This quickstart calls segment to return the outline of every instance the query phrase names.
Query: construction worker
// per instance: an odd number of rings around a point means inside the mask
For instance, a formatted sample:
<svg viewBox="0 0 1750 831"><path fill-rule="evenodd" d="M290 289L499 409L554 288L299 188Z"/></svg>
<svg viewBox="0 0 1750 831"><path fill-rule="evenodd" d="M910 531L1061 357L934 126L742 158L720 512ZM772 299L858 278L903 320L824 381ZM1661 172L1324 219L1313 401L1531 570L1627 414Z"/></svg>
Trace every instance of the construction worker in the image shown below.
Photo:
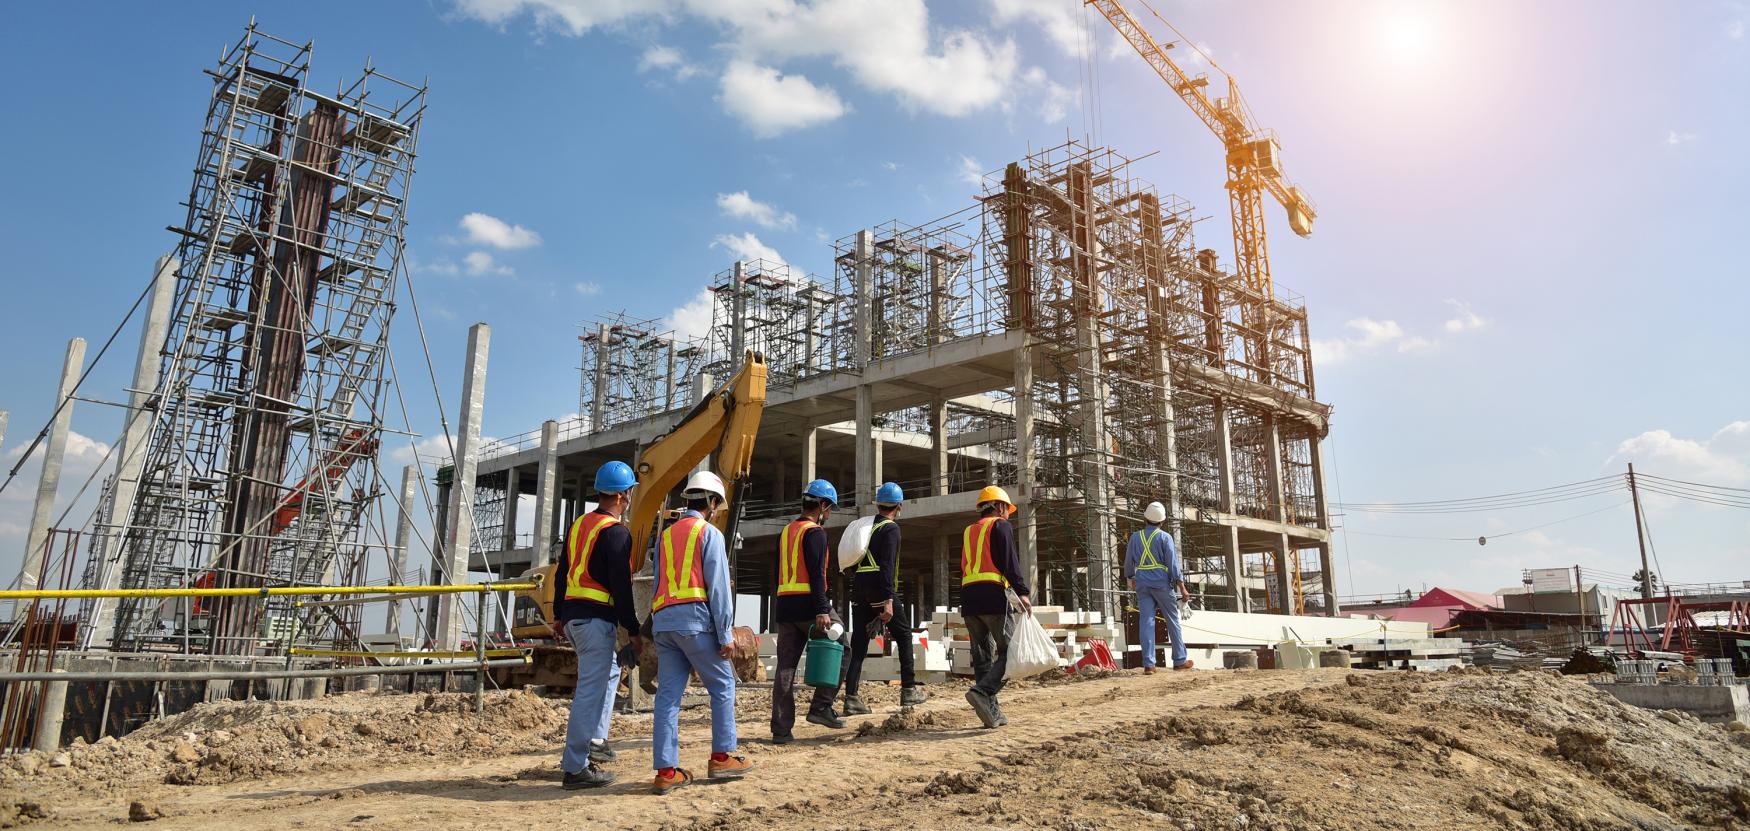
<svg viewBox="0 0 1750 831"><path fill-rule="evenodd" d="M613 460L600 467L594 481L597 507L572 523L555 573L565 577L554 600L554 634L571 642L579 663L562 759L564 789L600 787L613 782L615 777L598 766L617 758L607 741L619 672L616 650L616 624L627 632L634 649L638 649L640 628L633 599L630 562L631 534L621 520L630 503L630 491L638 484L630 465Z"/></svg>
<svg viewBox="0 0 1750 831"><path fill-rule="evenodd" d="M1167 622L1174 670L1188 670L1194 667L1186 652L1175 595L1184 602L1189 599L1171 533L1160 527L1166 518L1166 510L1160 502L1151 502L1144 510L1145 527L1131 535L1127 547L1125 570L1131 589L1136 592L1139 611L1139 626L1144 674L1156 673L1156 633L1155 620L1157 608Z"/></svg>
<svg viewBox="0 0 1750 831"><path fill-rule="evenodd" d="M901 680L901 707L923 703L927 695L916 687L912 646L911 616L898 592L898 559L901 532L897 522L903 500L903 491L895 482L885 482L876 493L877 517L873 525L868 545L856 567L853 582L851 645L845 683L844 715L871 714L870 708L857 695L862 667L871 637L882 631L897 651Z"/></svg>
<svg viewBox="0 0 1750 831"><path fill-rule="evenodd" d="M696 672L709 694L712 720L712 752L708 765L709 779L741 778L753 765L745 756L738 755L735 716L736 679L731 660L733 645L733 607L728 560L723 533L709 523L727 501L725 485L715 473L700 470L691 476L683 492L688 507L684 515L662 533L657 553L651 621L659 668L652 729L654 792L662 795L692 782L692 773L678 766L678 723L682 696L691 674Z"/></svg>
<svg viewBox="0 0 1750 831"><path fill-rule="evenodd" d="M801 514L784 528L778 540L777 589L773 607L774 627L778 637L771 720L773 744L786 744L793 740L792 732L795 718L794 681L802 653L811 637L825 638L834 624L839 622L826 593L829 573L827 536L824 527L837 501L836 489L824 480L810 481L801 500ZM806 717L806 721L837 730L846 724L832 711L838 688L816 688ZM848 642L841 631L838 640L842 645ZM841 660L841 684L846 665Z"/></svg>
<svg viewBox="0 0 1750 831"><path fill-rule="evenodd" d="M1016 509L1004 488L988 485L977 496L978 519L963 533L961 611L971 644L975 682L965 696L986 728L995 728L1007 723L996 697L1004 685L1007 652L1012 631L1011 611L1005 589L1013 589L1022 613L1031 615L1030 592L1021 573L1014 532L1009 519Z"/></svg>

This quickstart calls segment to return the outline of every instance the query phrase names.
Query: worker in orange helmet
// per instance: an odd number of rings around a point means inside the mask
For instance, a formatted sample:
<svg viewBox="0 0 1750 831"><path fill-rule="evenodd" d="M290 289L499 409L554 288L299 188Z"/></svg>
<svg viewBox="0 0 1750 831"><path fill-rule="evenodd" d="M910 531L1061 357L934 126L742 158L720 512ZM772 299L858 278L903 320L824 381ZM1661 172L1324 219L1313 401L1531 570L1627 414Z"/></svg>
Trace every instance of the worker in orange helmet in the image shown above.
<svg viewBox="0 0 1750 831"><path fill-rule="evenodd" d="M1014 531L1009 519L1017 509L1002 487L986 486L977 496L978 519L963 533L961 610L971 645L975 682L965 696L986 728L995 728L1007 723L996 697L1004 685L1007 652L1012 631L1011 610L1006 589L1013 589L1022 613L1031 615L1030 593L1021 571Z"/></svg>

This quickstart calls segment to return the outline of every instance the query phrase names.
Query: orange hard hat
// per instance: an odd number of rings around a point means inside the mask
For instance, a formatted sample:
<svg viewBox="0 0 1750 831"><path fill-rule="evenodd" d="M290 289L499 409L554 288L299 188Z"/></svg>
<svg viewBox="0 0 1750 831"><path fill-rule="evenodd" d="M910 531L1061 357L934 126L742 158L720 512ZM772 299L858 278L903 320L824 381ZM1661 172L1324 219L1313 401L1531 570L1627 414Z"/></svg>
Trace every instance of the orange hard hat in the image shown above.
<svg viewBox="0 0 1750 831"><path fill-rule="evenodd" d="M977 496L977 504L981 511L986 504L993 502L999 502L1005 505L1007 509L1007 515L1011 516L1016 512L1016 508L1008 493L1002 487L990 485L983 488Z"/></svg>

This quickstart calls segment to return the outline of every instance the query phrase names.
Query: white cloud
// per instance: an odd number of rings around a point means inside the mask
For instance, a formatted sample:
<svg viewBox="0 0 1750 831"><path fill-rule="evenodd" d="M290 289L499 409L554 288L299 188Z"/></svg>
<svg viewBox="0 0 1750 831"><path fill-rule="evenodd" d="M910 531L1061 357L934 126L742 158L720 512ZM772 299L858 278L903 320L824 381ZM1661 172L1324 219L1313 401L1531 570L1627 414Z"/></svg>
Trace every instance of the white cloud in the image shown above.
<svg viewBox="0 0 1750 831"><path fill-rule="evenodd" d="M454 262L446 258L440 258L432 261L416 260L409 255L409 269L416 273L427 273L453 276L460 272L460 267Z"/></svg>
<svg viewBox="0 0 1750 831"><path fill-rule="evenodd" d="M1051 80L1043 68L1035 66L1028 69L1022 76L1022 80L1037 91L1039 98L1038 115L1047 124L1053 124L1063 121L1067 115L1069 105L1074 99L1074 94L1066 87Z"/></svg>
<svg viewBox="0 0 1750 831"><path fill-rule="evenodd" d="M1067 55L1080 56L1083 39L1081 19L1082 5L1078 0L991 0L993 19L999 24L1007 25L1019 21L1031 22L1039 26L1053 43Z"/></svg>
<svg viewBox="0 0 1750 831"><path fill-rule="evenodd" d="M1487 320L1476 313L1467 302L1451 298L1442 301L1455 308L1455 316L1444 323L1445 332L1456 334L1483 328L1488 324Z"/></svg>
<svg viewBox="0 0 1750 831"><path fill-rule="evenodd" d="M56 503L49 519L60 527L82 527L96 506L104 474L113 469L114 459L105 460L111 449L109 444L70 429L67 437ZM13 482L0 496L0 574L15 575L18 570L32 513L45 445L38 445ZM20 440L4 452L5 470L9 471L23 456L30 443L30 435L23 432L25 427L15 421L12 426ZM89 478L92 483L80 493Z"/></svg>
<svg viewBox="0 0 1750 831"><path fill-rule="evenodd" d="M664 326L674 331L678 340L686 340L704 337L710 330L715 302L715 295L708 289L700 289L697 294L684 304L672 310L663 321Z"/></svg>
<svg viewBox="0 0 1750 831"><path fill-rule="evenodd" d="M598 295L601 291L601 287L598 283L591 281L578 282L573 285L574 290L578 295L589 297Z"/></svg>
<svg viewBox="0 0 1750 831"><path fill-rule="evenodd" d="M717 207L727 216L752 221L764 228L776 230L794 230L797 225L797 219L794 214L781 211L771 204L753 199L746 190L733 193L719 193L716 198Z"/></svg>
<svg viewBox="0 0 1750 831"><path fill-rule="evenodd" d="M983 167L977 159L969 156L962 155L959 160L958 175L961 181L976 188L982 189L984 185L984 176Z"/></svg>
<svg viewBox="0 0 1750 831"><path fill-rule="evenodd" d="M772 68L735 60L722 76L720 101L727 112L742 121L756 136L767 138L834 120L845 114L849 109L831 87L817 86L800 74L784 75Z"/></svg>
<svg viewBox="0 0 1750 831"><path fill-rule="evenodd" d="M540 30L556 30L576 37L603 25L627 23L635 18L652 18L660 24L672 24L689 15L716 25L726 34L721 50L737 56L724 75L725 86L738 65L776 68L791 60L825 59L844 70L867 90L896 97L904 107L957 117L999 102L1013 77L1017 50L1012 40L995 41L970 30L932 27L924 0L770 0L731 2L708 0L458 0L457 13L500 27L527 13ZM744 82L749 76L744 68L738 72Z"/></svg>
<svg viewBox="0 0 1750 831"><path fill-rule="evenodd" d="M538 233L519 225L513 225L495 217L479 212L467 213L458 223L469 242L505 250L514 250L534 247L542 242Z"/></svg>
<svg viewBox="0 0 1750 831"><path fill-rule="evenodd" d="M882 163L884 168L890 172L898 170L900 166L899 163L891 161L886 161Z"/></svg>
<svg viewBox="0 0 1750 831"><path fill-rule="evenodd" d="M1745 37L1746 29L1746 21L1742 19L1737 19L1729 22L1725 30L1728 37L1735 40L1741 40Z"/></svg>
<svg viewBox="0 0 1750 831"><path fill-rule="evenodd" d="M1705 440L1681 439L1664 429L1648 431L1622 442L1605 466L1612 467L1631 461L1642 467L1641 472L1707 484L1736 484L1750 481L1750 419L1730 422Z"/></svg>
<svg viewBox="0 0 1750 831"><path fill-rule="evenodd" d="M700 73L700 69L687 61L679 50L668 46L656 45L647 48L641 57L638 68L639 72L658 71L668 72L677 80L686 80Z"/></svg>
<svg viewBox="0 0 1750 831"><path fill-rule="evenodd" d="M1697 138L1696 133L1680 132L1670 129L1664 143L1668 146L1675 146L1693 141Z"/></svg>
<svg viewBox="0 0 1750 831"><path fill-rule="evenodd" d="M514 274L514 269L509 266L498 264L490 253L482 251L474 251L467 254L463 259L463 267L470 276L509 276Z"/></svg>
<svg viewBox="0 0 1750 831"><path fill-rule="evenodd" d="M722 247L734 255L737 261L765 260L777 263L786 262L776 250L762 242L755 234L749 232L740 235L728 234L715 236L711 248Z"/></svg>
<svg viewBox="0 0 1750 831"><path fill-rule="evenodd" d="M1363 317L1346 321L1345 326L1356 333L1336 340L1314 340L1312 344L1314 359L1321 365L1333 365L1358 357L1383 351L1388 348L1399 353L1408 353L1428 350L1438 346L1434 341L1408 333L1394 320L1379 320Z"/></svg>

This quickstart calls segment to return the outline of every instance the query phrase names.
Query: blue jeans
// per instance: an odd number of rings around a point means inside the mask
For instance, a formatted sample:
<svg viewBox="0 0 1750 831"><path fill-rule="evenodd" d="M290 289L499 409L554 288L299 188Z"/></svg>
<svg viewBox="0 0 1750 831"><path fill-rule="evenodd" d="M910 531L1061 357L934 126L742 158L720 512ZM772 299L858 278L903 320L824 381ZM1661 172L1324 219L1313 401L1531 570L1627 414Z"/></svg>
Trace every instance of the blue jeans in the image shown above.
<svg viewBox="0 0 1750 831"><path fill-rule="evenodd" d="M709 633L664 632L653 634L658 658L658 688L655 695L652 735L653 766L656 770L679 766L678 722L682 696L692 672L697 672L709 695L712 720L712 752L731 753L737 749L735 714L736 679L731 661L720 656L716 635Z"/></svg>
<svg viewBox="0 0 1750 831"><path fill-rule="evenodd" d="M1156 627L1154 622L1157 608L1166 621L1171 642L1172 661L1175 667L1184 664L1188 658L1178 613L1176 592L1172 586L1153 586L1138 582L1136 588L1138 604L1140 613L1139 626L1144 667L1156 667Z"/></svg>
<svg viewBox="0 0 1750 831"><path fill-rule="evenodd" d="M569 714L562 766L564 772L577 773L587 768L590 740L607 741L619 672L616 651L616 623L606 619L577 619L566 622L566 632L575 650L578 662L577 679Z"/></svg>

